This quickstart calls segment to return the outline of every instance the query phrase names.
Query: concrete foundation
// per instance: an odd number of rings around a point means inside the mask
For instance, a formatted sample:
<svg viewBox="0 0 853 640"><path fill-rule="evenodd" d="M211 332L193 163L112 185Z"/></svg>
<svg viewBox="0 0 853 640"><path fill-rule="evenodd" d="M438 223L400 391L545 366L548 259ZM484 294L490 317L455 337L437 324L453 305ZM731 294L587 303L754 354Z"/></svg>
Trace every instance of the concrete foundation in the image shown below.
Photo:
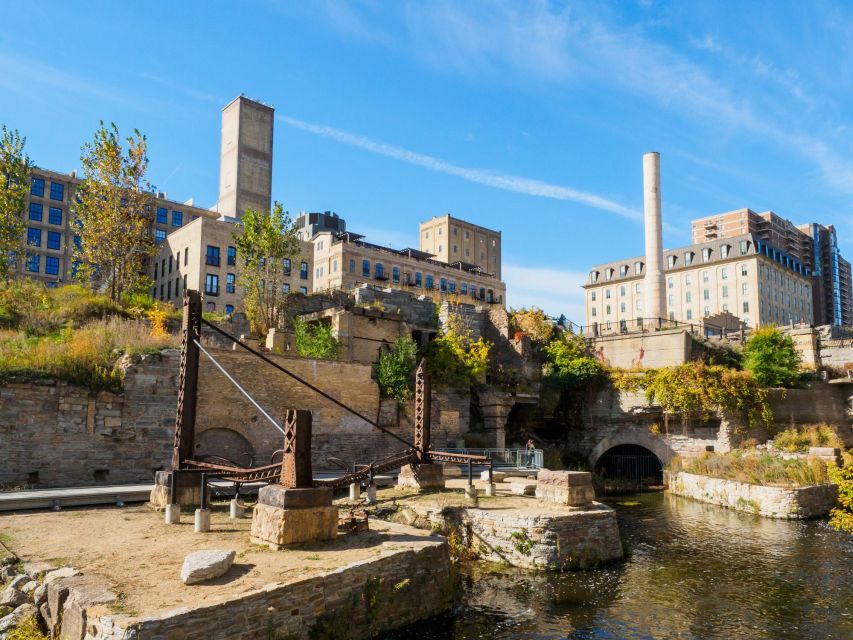
<svg viewBox="0 0 853 640"><path fill-rule="evenodd" d="M422 489L431 488L444 488L445 484L443 470L443 466L439 464L423 464L419 465L406 465L401 468L398 478L398 486Z"/></svg>
<svg viewBox="0 0 853 640"><path fill-rule="evenodd" d="M568 506L582 506L587 505L593 501L595 496L590 472L570 471L554 471L543 469L538 473L535 495L538 499L556 504Z"/></svg>
<svg viewBox="0 0 853 640"><path fill-rule="evenodd" d="M165 522L168 524L179 524L181 520L181 510L180 505L177 504L173 505L168 503L165 507Z"/></svg>
<svg viewBox="0 0 853 640"><path fill-rule="evenodd" d="M230 518L234 519L243 518L245 515L245 505L240 499L236 498L230 501L229 506L229 514Z"/></svg>
<svg viewBox="0 0 853 640"><path fill-rule="evenodd" d="M187 473L178 475L177 504L186 507L194 507L199 506L201 501L200 478L198 474ZM157 510L164 510L169 503L171 482L171 471L158 471L155 475L155 484L149 499L149 505ZM210 496L210 490L208 486L208 501Z"/></svg>
<svg viewBox="0 0 853 640"><path fill-rule="evenodd" d="M274 549L296 543L334 539L337 535L338 509L332 505L332 490L325 488L290 489L278 485L268 485L259 491L258 502L253 511L251 531L251 541L258 544L265 544Z"/></svg>
<svg viewBox="0 0 853 640"><path fill-rule="evenodd" d="M210 531L210 509L196 509L194 520L194 531L197 533L205 533Z"/></svg>
<svg viewBox="0 0 853 640"><path fill-rule="evenodd" d="M361 495L361 487L359 483L353 483L349 485L349 498L354 501L360 499Z"/></svg>

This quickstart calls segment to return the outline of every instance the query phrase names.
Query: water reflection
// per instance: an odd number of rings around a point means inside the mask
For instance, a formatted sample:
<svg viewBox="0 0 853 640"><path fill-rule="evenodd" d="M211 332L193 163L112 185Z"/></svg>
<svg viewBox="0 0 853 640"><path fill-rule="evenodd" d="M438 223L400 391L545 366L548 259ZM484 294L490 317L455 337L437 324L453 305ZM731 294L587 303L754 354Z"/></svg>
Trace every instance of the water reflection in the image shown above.
<svg viewBox="0 0 853 640"><path fill-rule="evenodd" d="M618 506L621 531L633 550L630 561L595 571L548 574L474 566L463 568L462 584L463 604L453 613L423 626L412 627L385 638L423 638L428 640L606 638L834 638L853 639L853 537L833 531L822 522L776 521L662 494L645 494L619 500L636 506Z"/></svg>

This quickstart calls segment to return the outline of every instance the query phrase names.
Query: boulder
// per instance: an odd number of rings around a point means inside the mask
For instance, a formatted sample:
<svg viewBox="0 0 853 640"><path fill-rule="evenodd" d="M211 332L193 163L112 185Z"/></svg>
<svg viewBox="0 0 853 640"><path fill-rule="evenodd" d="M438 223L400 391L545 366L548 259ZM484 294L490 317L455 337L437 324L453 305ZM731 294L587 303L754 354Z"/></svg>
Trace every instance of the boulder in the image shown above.
<svg viewBox="0 0 853 640"><path fill-rule="evenodd" d="M535 482L512 482L510 486L512 493L516 495L534 495L536 491L537 483Z"/></svg>
<svg viewBox="0 0 853 640"><path fill-rule="evenodd" d="M235 550L203 550L186 555L181 571L181 580L186 584L196 584L222 576L231 568L236 554Z"/></svg>
<svg viewBox="0 0 853 640"><path fill-rule="evenodd" d="M28 595L35 591L39 586L38 582L33 580L29 580L29 581L25 583L21 589L23 593Z"/></svg>
<svg viewBox="0 0 853 640"><path fill-rule="evenodd" d="M73 577L81 574L79 571L71 567L66 566L49 572L45 574L44 580L43 584L48 585L59 579Z"/></svg>
<svg viewBox="0 0 853 640"><path fill-rule="evenodd" d="M26 576L20 575L15 577L12 581L0 595L0 606L18 607L28 602L29 598L22 590L25 583L30 579Z"/></svg>
<svg viewBox="0 0 853 640"><path fill-rule="evenodd" d="M8 632L18 625L21 621L27 617L36 617L38 612L35 606L28 603L26 603L19 606L11 613L0 619L0 638L5 638Z"/></svg>
<svg viewBox="0 0 853 640"><path fill-rule="evenodd" d="M39 585L33 593L33 600L35 605L39 607L47 601L47 585Z"/></svg>
<svg viewBox="0 0 853 640"><path fill-rule="evenodd" d="M506 479L507 475L505 472L493 470L492 473L492 481L496 483L498 482L502 482ZM484 481L488 482L489 474L488 469L481 472L480 479Z"/></svg>
<svg viewBox="0 0 853 640"><path fill-rule="evenodd" d="M14 578L18 574L14 567L6 565L0 568L0 582L5 582L10 580Z"/></svg>

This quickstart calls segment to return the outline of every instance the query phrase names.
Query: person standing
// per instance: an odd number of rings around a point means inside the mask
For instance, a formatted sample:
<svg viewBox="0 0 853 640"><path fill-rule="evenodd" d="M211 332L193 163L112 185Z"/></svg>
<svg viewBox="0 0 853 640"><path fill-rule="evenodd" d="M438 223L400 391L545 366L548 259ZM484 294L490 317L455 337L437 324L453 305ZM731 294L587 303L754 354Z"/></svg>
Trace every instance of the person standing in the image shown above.
<svg viewBox="0 0 853 640"><path fill-rule="evenodd" d="M534 467L535 449L535 444L532 439L528 439L526 446L527 454L527 467Z"/></svg>

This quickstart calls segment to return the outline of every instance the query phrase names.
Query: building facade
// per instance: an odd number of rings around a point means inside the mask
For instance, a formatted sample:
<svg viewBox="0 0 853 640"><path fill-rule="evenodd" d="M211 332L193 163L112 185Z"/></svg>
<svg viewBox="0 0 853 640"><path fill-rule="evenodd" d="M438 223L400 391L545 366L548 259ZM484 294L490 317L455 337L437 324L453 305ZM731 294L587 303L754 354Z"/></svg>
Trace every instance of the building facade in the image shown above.
<svg viewBox="0 0 853 640"><path fill-rule="evenodd" d="M460 262L449 264L437 259L428 253L410 248L397 250L365 242L362 236L350 233L337 234L329 232L321 232L314 237L314 292L322 292L334 289L351 290L357 286L367 283L442 297L455 296L469 300L478 300L495 304L505 304L506 286L496 276L486 273L477 266Z"/></svg>
<svg viewBox="0 0 853 640"><path fill-rule="evenodd" d="M750 327L769 324L813 323L811 273L803 264L750 233L664 251L664 270L667 319L688 323L698 323L712 316L730 313ZM644 295L645 257L636 257L595 266L592 270L584 287L586 300L586 326L598 326L607 331L632 328L646 320Z"/></svg>
<svg viewBox="0 0 853 640"><path fill-rule="evenodd" d="M243 231L239 222L201 218L170 234L162 244L152 264L150 276L153 280L152 297L179 307L182 303L183 290L188 287L202 292L204 310L229 314L243 310L243 291L239 281L239 269L235 238ZM313 248L311 243L300 241L301 255L280 265L282 292L309 294L312 290L312 271L311 264Z"/></svg>
<svg viewBox="0 0 853 640"><path fill-rule="evenodd" d="M74 265L74 248L79 239L72 220L72 206L77 188L81 181L74 172L67 174L36 168L32 168L29 193L26 205L26 255L18 258L15 263L18 273L45 282L49 287L73 281ZM213 219L218 215L214 212L196 207L189 203L180 203L168 199L164 193L152 193L143 213L149 219L149 232L156 245L162 244L170 233L182 228L197 218Z"/></svg>
<svg viewBox="0 0 853 640"><path fill-rule="evenodd" d="M479 267L484 273L491 274L500 281L501 277L501 232L492 230L459 219L446 214L421 223L419 227L419 241L420 251L432 255L436 260L450 264L457 263Z"/></svg>

